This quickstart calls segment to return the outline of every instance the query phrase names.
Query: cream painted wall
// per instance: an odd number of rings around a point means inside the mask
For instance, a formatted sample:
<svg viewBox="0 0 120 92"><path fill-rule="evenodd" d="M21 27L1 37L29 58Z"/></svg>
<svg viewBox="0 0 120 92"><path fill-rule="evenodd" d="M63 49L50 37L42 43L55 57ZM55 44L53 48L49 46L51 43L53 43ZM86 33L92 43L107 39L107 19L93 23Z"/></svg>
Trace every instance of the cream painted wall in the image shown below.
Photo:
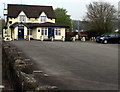
<svg viewBox="0 0 120 92"><path fill-rule="evenodd" d="M8 21L13 21L12 22L12 24L9 24L9 22L8 23L9 26L15 23L16 22L18 22L18 18L8 18Z"/></svg>
<svg viewBox="0 0 120 92"><path fill-rule="evenodd" d="M38 29L34 28L36 29L32 29L32 33L33 39L37 39L37 31L36 30Z"/></svg>
<svg viewBox="0 0 120 92"><path fill-rule="evenodd" d="M55 19L51 19L47 18L46 21L47 22L55 23Z"/></svg>
<svg viewBox="0 0 120 92"><path fill-rule="evenodd" d="M37 33L36 34L37 34L37 39L39 40L40 39L41 40L42 35L41 35L41 30L43 29L40 27L37 28L37 30L36 30ZM48 35L47 36L43 36L43 39L48 39ZM40 32L37 31L40 30ZM47 34L48 34L48 31L47 31ZM47 29L48 30L48 29Z"/></svg>
<svg viewBox="0 0 120 92"><path fill-rule="evenodd" d="M56 35L55 36L55 40L62 40L62 37L65 37L65 28L60 28L61 32L61 35L60 36ZM55 35L55 32L54 33Z"/></svg>
<svg viewBox="0 0 120 92"><path fill-rule="evenodd" d="M47 18L46 17L46 22L48 22L55 23L55 19L51 19L47 17L47 16L43 11L40 15L39 19L39 23L41 23L41 16L46 16Z"/></svg>
<svg viewBox="0 0 120 92"><path fill-rule="evenodd" d="M14 32L14 39L18 40L18 27L15 27Z"/></svg>
<svg viewBox="0 0 120 92"><path fill-rule="evenodd" d="M37 17L37 19L35 18L27 18L26 23L38 23L39 22Z"/></svg>
<svg viewBox="0 0 120 92"><path fill-rule="evenodd" d="M41 23L40 19L41 21L41 16L47 16L43 11L40 16L40 17L36 19L37 18L27 18L27 17L25 13L22 11L20 13L17 18L8 18L8 21L13 21L12 22L13 25L15 22L20 22L20 17L19 16L21 15L25 15L26 17L26 23ZM51 19L47 17L46 19L46 23L47 22L55 23L55 19ZM7 24L10 26L11 24ZM8 23L9 23L10 22L8 22Z"/></svg>
<svg viewBox="0 0 120 92"><path fill-rule="evenodd" d="M26 17L25 23L26 21L27 23L27 18L26 14L22 11L21 10L20 14L19 13L17 20L18 18L18 22L22 22L20 20L20 15L23 15Z"/></svg>
<svg viewBox="0 0 120 92"><path fill-rule="evenodd" d="M12 38L18 40L18 27L14 27L16 28L12 29ZM24 39L26 39L27 33L27 27L24 26Z"/></svg>
<svg viewBox="0 0 120 92"><path fill-rule="evenodd" d="M28 32L27 27L24 26L24 39L26 39L27 35L27 30Z"/></svg>
<svg viewBox="0 0 120 92"><path fill-rule="evenodd" d="M39 27L36 29L37 39L40 39L41 33L41 28ZM37 31L40 30L40 32Z"/></svg>

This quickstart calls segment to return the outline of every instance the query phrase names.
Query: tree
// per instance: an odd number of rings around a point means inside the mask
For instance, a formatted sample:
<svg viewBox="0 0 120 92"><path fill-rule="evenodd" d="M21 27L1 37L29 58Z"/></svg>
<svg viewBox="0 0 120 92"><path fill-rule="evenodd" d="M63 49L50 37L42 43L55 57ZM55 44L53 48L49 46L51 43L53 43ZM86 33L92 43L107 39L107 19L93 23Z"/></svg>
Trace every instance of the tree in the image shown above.
<svg viewBox="0 0 120 92"><path fill-rule="evenodd" d="M109 32L112 32L114 27L113 22L113 21L115 17L116 10L113 5L108 4L110 3L102 2L92 2L94 3L90 3L87 7L87 17L89 21L90 30L93 30L91 31L97 34L95 35L98 35Z"/></svg>
<svg viewBox="0 0 120 92"><path fill-rule="evenodd" d="M70 15L67 14L68 11L65 9L61 8L57 8L54 10L56 17L56 23L61 24L62 24L66 25L70 27L69 30L72 30L72 20L70 19Z"/></svg>

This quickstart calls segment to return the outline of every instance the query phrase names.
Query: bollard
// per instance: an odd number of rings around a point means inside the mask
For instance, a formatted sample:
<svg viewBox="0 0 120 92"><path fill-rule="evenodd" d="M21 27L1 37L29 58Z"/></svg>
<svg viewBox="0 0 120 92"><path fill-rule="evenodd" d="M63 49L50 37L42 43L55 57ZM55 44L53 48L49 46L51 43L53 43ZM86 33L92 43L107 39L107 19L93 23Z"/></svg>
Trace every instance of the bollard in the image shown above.
<svg viewBox="0 0 120 92"><path fill-rule="evenodd" d="M75 42L75 37L73 37L73 42Z"/></svg>
<svg viewBox="0 0 120 92"><path fill-rule="evenodd" d="M62 37L62 41L64 42L65 41L65 37L63 35Z"/></svg>
<svg viewBox="0 0 120 92"><path fill-rule="evenodd" d="M52 42L54 39L52 35L51 40Z"/></svg>
<svg viewBox="0 0 120 92"><path fill-rule="evenodd" d="M83 36L82 41L85 41L85 37L84 38Z"/></svg>
<svg viewBox="0 0 120 92"><path fill-rule="evenodd" d="M43 36L39 37L41 38L41 41L43 41Z"/></svg>

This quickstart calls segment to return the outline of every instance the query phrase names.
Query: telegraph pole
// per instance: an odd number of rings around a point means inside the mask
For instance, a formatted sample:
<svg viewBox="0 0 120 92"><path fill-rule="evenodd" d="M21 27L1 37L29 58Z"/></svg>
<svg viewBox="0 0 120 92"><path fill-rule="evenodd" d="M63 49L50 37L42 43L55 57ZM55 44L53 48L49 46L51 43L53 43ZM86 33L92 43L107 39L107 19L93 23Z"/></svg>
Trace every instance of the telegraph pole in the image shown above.
<svg viewBox="0 0 120 92"><path fill-rule="evenodd" d="M78 21L78 32L79 30L79 19Z"/></svg>

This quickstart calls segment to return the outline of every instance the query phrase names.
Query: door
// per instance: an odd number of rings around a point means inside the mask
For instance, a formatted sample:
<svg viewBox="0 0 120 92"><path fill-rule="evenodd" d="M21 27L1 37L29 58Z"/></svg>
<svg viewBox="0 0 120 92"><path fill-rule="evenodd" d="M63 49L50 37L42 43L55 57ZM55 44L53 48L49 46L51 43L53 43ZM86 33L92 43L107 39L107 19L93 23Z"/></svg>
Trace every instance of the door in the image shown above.
<svg viewBox="0 0 120 92"><path fill-rule="evenodd" d="M18 27L18 39L24 39L24 27Z"/></svg>
<svg viewBox="0 0 120 92"><path fill-rule="evenodd" d="M54 28L48 28L48 38L53 37L54 39Z"/></svg>

